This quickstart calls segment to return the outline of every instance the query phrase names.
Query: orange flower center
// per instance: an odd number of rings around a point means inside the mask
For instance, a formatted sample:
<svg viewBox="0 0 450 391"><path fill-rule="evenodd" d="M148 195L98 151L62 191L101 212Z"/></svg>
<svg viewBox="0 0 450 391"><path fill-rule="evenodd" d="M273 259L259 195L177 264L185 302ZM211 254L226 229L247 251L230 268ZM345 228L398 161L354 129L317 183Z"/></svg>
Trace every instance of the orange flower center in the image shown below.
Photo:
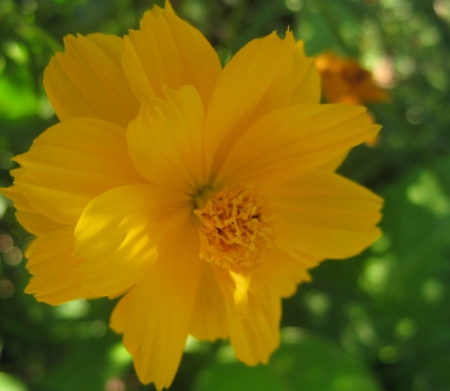
<svg viewBox="0 0 450 391"><path fill-rule="evenodd" d="M199 230L201 243L200 258L208 262L213 262L218 266L238 272L250 271L260 264L262 252L270 246L272 238L271 233L271 226L276 217L269 210L267 202L252 190L241 188L230 189L224 188L209 199L203 209L198 209L193 212L200 218L202 224Z"/></svg>

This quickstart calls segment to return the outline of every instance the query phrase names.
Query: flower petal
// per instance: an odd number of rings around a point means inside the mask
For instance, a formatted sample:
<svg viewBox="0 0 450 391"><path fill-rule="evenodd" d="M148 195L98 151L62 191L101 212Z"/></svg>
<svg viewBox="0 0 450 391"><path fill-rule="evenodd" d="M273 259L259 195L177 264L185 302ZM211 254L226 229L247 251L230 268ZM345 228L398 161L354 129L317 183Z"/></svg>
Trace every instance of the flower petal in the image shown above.
<svg viewBox="0 0 450 391"><path fill-rule="evenodd" d="M25 291L27 293L34 294L36 299L53 305L57 305L72 300L82 298L92 298L99 297L82 286L82 281L86 276L77 269L84 263L85 259L73 255L74 238L73 234L74 226L68 226L55 231L46 236L35 239L25 253L28 259L27 268L33 276Z"/></svg>
<svg viewBox="0 0 450 391"><path fill-rule="evenodd" d="M277 110L269 114L256 123L242 135L232 150L219 176L219 185L224 186L235 184L259 182L263 186L272 186L302 175L338 158L350 148L361 143L376 134L380 127L366 122L365 108L346 105L321 105L303 104Z"/></svg>
<svg viewBox="0 0 450 391"><path fill-rule="evenodd" d="M322 170L327 171L335 171L340 167L347 157L350 151L351 150L348 150L343 153L337 157L329 161L319 168Z"/></svg>
<svg viewBox="0 0 450 391"><path fill-rule="evenodd" d="M319 103L321 98L320 77L314 64L314 60L305 56L304 51L304 45L302 41L300 41L295 44L293 77L294 81L292 86L293 92L290 100L290 104L311 103Z"/></svg>
<svg viewBox="0 0 450 391"><path fill-rule="evenodd" d="M278 297L289 297L295 293L298 285L302 282L309 282L311 279L308 270L316 266L321 259L317 257L316 258L303 256L302 258L298 257L295 258L275 248L269 250L262 263L259 268L255 270L252 276L252 282L251 291L265 299L270 295L274 295Z"/></svg>
<svg viewBox="0 0 450 391"><path fill-rule="evenodd" d="M191 216L190 199L185 195L144 184L138 184L115 188L95 198L86 208L80 218L75 230L76 244L75 249L76 253L88 259L81 269L87 276L84 283L87 288L100 295L105 296L112 295L123 291L135 284L158 257L159 247L159 242L167 236L174 227L184 226Z"/></svg>
<svg viewBox="0 0 450 391"><path fill-rule="evenodd" d="M205 133L208 161L212 161L212 173L216 172L225 158L227 153L238 137L255 121L269 111L279 108L288 103L292 92L292 73L294 54L294 39L292 33L288 31L286 38L282 40L274 33L262 39L253 40L242 49L228 62L216 84L206 118Z"/></svg>
<svg viewBox="0 0 450 391"><path fill-rule="evenodd" d="M228 305L228 324L230 336L230 341L234 349L237 358L248 365L255 365L259 363L267 363L271 354L279 345L279 326L281 318L281 299L277 297L273 296L267 301L263 301L254 295L249 295L248 300L246 314L243 316L236 312L233 306Z"/></svg>
<svg viewBox="0 0 450 391"><path fill-rule="evenodd" d="M192 220L187 224L180 226L180 231L175 231L171 242L161 248L158 261L153 264L146 275L135 286L119 303L113 313L110 327L124 334L124 344L127 350L133 355L137 374L143 383L154 382L158 390L169 387L179 366L188 333L201 272L202 264L198 257L199 241L197 228Z"/></svg>
<svg viewBox="0 0 450 391"><path fill-rule="evenodd" d="M156 6L152 10L145 13L140 24L140 30L136 31L132 30L125 39L125 50L123 60L123 67L133 91L141 99L145 97L155 97L164 98L163 85L176 90L185 85L193 85L197 90L206 108L215 82L221 70L220 60L214 50L201 33L177 16L169 9L162 9Z"/></svg>
<svg viewBox="0 0 450 391"><path fill-rule="evenodd" d="M201 340L208 340L213 341L219 338L225 339L228 335L227 320L225 300L212 269L208 263L203 262L203 269L195 302L191 326L188 333Z"/></svg>
<svg viewBox="0 0 450 391"><path fill-rule="evenodd" d="M46 235L51 232L64 226L46 217L40 213L30 205L22 193L18 190L16 186L10 186L12 187L0 189L1 193L8 198L12 200L16 209L16 217L20 224L30 233L37 236Z"/></svg>
<svg viewBox="0 0 450 391"><path fill-rule="evenodd" d="M269 191L266 195L272 204L279 217L274 228L274 234L276 242L281 249L293 255L298 252L324 258L342 259L355 255L369 245L380 235L380 231L375 225L381 217L380 210L382 202L380 198L366 189L336 174L322 171L316 171Z"/></svg>
<svg viewBox="0 0 450 391"><path fill-rule="evenodd" d="M18 156L14 159L27 170L15 180L16 187L26 198L32 207L52 220L64 224L75 224L85 206L97 195L117 186L130 183L137 183L145 181L135 170L128 156L125 138L125 129L111 123L94 119L80 118L74 118L62 122L47 130L37 138L29 152Z"/></svg>
<svg viewBox="0 0 450 391"><path fill-rule="evenodd" d="M45 70L43 83L49 99L58 117L63 120L73 117L87 117L101 119L124 126L137 114L139 107L138 101L129 87L121 66L121 56L123 49L123 40L115 36L99 34L94 34L84 37L79 35L78 37L70 36L65 38L65 53L56 53Z"/></svg>
<svg viewBox="0 0 450 391"><path fill-rule="evenodd" d="M251 277L252 277L250 273L240 273L229 270L229 274L233 281L235 286L233 296L234 307L235 311L245 313L247 309L248 299L248 295L251 282Z"/></svg>
<svg viewBox="0 0 450 391"><path fill-rule="evenodd" d="M203 123L204 115L202 102L195 88L191 86L186 86L177 91L166 89L167 101L159 99L143 102L139 116L129 125L127 132L127 139L129 152L137 171L149 181L160 186L181 192L194 194L206 182L205 161L203 142Z"/></svg>

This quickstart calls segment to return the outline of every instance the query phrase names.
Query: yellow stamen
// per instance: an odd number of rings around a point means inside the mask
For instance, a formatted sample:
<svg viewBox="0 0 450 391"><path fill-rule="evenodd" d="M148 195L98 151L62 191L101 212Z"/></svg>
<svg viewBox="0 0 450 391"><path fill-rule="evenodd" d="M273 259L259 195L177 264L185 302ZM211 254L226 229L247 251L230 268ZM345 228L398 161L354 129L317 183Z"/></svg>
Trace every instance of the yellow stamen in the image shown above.
<svg viewBox="0 0 450 391"><path fill-rule="evenodd" d="M262 251L270 246L271 240L271 225L276 218L269 210L267 202L252 190L241 188L230 189L225 188L214 195L207 201L203 209L198 209L193 212L200 218L202 225L199 230L201 243L200 258L236 272L244 272L251 271L260 264Z"/></svg>

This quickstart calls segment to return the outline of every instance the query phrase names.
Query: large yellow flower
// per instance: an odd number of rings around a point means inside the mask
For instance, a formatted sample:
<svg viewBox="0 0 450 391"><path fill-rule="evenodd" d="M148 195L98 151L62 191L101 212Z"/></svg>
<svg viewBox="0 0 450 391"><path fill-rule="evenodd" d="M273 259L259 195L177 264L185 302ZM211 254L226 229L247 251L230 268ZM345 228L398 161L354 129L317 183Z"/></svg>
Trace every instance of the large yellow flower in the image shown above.
<svg viewBox="0 0 450 391"><path fill-rule="evenodd" d="M275 33L249 43L222 69L216 53L200 33L173 13L170 7L154 9L144 15L139 29L122 38L98 34L65 38L66 53L57 53L44 73L44 87L61 122L39 136L29 152L14 158L22 167L14 171L15 185L2 191L15 202L17 217L26 229L37 236L27 251L29 271L34 275L26 290L40 300L54 305L73 299L123 295L112 314L111 327L123 335L124 345L133 356L137 373L143 383L154 382L159 390L170 385L177 370L188 333L202 340L229 338L238 358L249 365L267 362L272 351L278 347L282 297L291 296L300 282L309 280L308 270L326 258L342 259L358 253L379 236L380 198L333 172L348 149L374 136L380 127L367 123L364 109L356 106L320 104L319 79L312 61L304 56L301 42L296 43L290 31L282 40Z"/></svg>

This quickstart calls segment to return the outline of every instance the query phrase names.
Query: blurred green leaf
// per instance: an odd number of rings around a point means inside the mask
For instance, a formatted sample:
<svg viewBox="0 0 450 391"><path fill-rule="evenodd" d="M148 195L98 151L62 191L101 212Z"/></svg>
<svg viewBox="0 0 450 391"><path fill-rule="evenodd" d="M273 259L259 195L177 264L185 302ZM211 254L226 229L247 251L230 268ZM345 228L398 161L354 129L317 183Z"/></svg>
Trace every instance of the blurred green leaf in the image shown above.
<svg viewBox="0 0 450 391"><path fill-rule="evenodd" d="M73 339L69 340L66 344L67 350L66 355L60 361L60 363L50 370L41 385L55 391L78 391L83 390L90 391L103 390L110 373L109 365L110 361L109 355L109 348L113 342L117 343L117 336L108 331L106 336L101 338ZM130 362L114 362L114 368L117 375L123 367L128 368Z"/></svg>
<svg viewBox="0 0 450 391"><path fill-rule="evenodd" d="M297 328L285 328L282 332L282 345L273 355L268 366L248 367L239 362L221 362L220 358L213 364L201 373L194 391L205 391L209 390L222 391L288 391L292 390L323 391L381 391L373 377L365 367L363 362L356 359L328 340L318 335L304 332Z"/></svg>
<svg viewBox="0 0 450 391"><path fill-rule="evenodd" d="M6 373L2 372L0 372L0 390L3 391L29 391L28 387L15 377Z"/></svg>
<svg viewBox="0 0 450 391"><path fill-rule="evenodd" d="M38 112L38 104L39 100L35 90L35 86L32 77L25 68L16 69L16 74L10 76L4 75L0 76L0 117L12 119L34 115Z"/></svg>

